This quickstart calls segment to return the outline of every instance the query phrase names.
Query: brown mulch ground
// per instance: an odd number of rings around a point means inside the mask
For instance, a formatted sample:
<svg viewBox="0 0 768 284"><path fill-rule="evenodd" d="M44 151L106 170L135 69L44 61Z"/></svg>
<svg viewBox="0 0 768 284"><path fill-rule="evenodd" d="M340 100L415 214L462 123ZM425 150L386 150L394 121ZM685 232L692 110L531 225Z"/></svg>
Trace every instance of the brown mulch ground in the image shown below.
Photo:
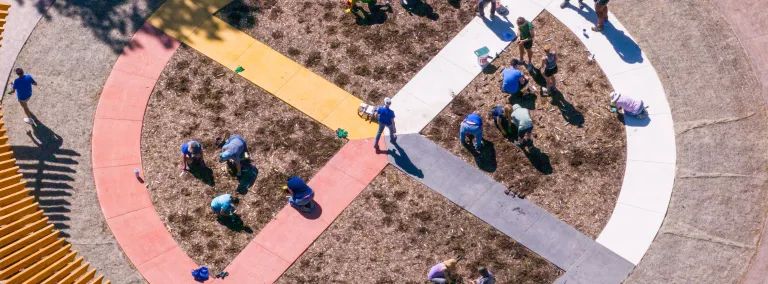
<svg viewBox="0 0 768 284"><path fill-rule="evenodd" d="M360 98L371 103L379 103L387 96L393 96L473 18L475 2L471 1L449 0L430 0L411 12L407 11L399 4L399 0L391 0L391 12L385 12L384 0L379 1L379 12L375 12L366 20L356 20L352 13L346 14L344 0L304 0L236 0L218 12L217 16L302 65ZM367 4L360 4L368 11Z"/></svg>
<svg viewBox="0 0 768 284"><path fill-rule="evenodd" d="M239 76L191 48L181 45L157 83L146 112L142 137L142 159L150 194L157 211L178 243L197 263L208 266L214 271L220 271L238 254L255 235L287 202L281 189L290 173L309 179L343 146L345 140L337 139L334 132ZM221 169L218 160L219 150L214 146L215 136L227 138L231 134L240 134L247 141L253 164L258 170L257 180L247 193L236 195L242 198L237 210L246 228L219 224L210 207L211 199L223 193L235 194L240 183ZM197 139L203 144L206 163L212 170L214 186L188 174L180 179L180 145L190 139Z"/></svg>
<svg viewBox="0 0 768 284"><path fill-rule="evenodd" d="M459 262L459 274L465 282L478 277L475 268L486 265L495 275L499 283L552 283L562 272L558 268L432 190L390 165L384 170L292 266L283 275L277 283L424 283L429 269L434 264L459 255L465 258Z"/></svg>
<svg viewBox="0 0 768 284"><path fill-rule="evenodd" d="M512 44L495 62L499 68L486 74L480 74L423 132L425 136L477 167L585 234L595 238L603 228L612 214L622 181L626 156L626 142L623 124L607 108L611 87L597 63L586 60L589 54L572 32L546 11L534 20L537 40L534 45L534 65L539 66L544 53L543 46L548 42L559 54L559 63L558 84L562 94L551 97L511 97L512 103L518 103L530 109L535 124L534 143L538 149L527 155L500 134L489 115L493 107L508 102L500 90L502 69L514 58L519 56L518 46ZM474 155L457 140L461 121L472 111L479 111L485 118L484 137L487 147L478 155ZM544 84L543 76L539 82L539 87Z"/></svg>

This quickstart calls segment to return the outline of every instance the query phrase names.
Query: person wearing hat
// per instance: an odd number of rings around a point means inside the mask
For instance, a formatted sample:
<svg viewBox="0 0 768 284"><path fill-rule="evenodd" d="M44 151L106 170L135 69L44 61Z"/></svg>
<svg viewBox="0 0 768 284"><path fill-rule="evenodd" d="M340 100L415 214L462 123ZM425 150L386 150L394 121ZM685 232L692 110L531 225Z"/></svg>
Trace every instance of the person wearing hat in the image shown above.
<svg viewBox="0 0 768 284"><path fill-rule="evenodd" d="M461 143L465 143L465 139L467 135L473 135L475 140L475 147L478 151L482 146L482 117L475 112L468 115L465 119L461 124L460 131L460 139Z"/></svg>
<svg viewBox="0 0 768 284"><path fill-rule="evenodd" d="M286 189L290 195L288 200L290 205L300 211L307 213L311 212L314 208L312 201L315 194L312 188L309 187L304 181L304 180L297 176L294 176L288 179Z"/></svg>
<svg viewBox="0 0 768 284"><path fill-rule="evenodd" d="M519 104L512 105L512 111L511 118L513 122L517 127L517 141L514 142L515 145L520 146L524 146L526 141L530 141L532 140L531 136L534 125L532 119L531 119L529 110L520 106Z"/></svg>
<svg viewBox="0 0 768 284"><path fill-rule="evenodd" d="M25 74L22 68L16 68L15 71L18 77L14 80L12 84L12 88L7 94L16 94L18 100L26 116L23 120L30 125L34 124L34 116L29 109L27 103L32 95L32 86L37 86L37 82L33 79L31 75Z"/></svg>
<svg viewBox="0 0 768 284"><path fill-rule="evenodd" d="M451 283L452 279L452 273L455 271L457 262L459 262L455 259L450 259L443 262L437 264L431 267L428 273L428 280L432 283Z"/></svg>
<svg viewBox="0 0 768 284"><path fill-rule="evenodd" d="M211 208L213 212L217 214L218 217L233 217L236 210L235 205L239 203L239 198L234 197L230 194L224 194L214 198L211 203Z"/></svg>
<svg viewBox="0 0 768 284"><path fill-rule="evenodd" d="M198 141L194 140L190 140L181 145L181 156L183 168L182 175L186 171L188 171L188 167L190 167L194 164L197 164L203 167L206 167L203 157L202 146Z"/></svg>
<svg viewBox="0 0 768 284"><path fill-rule="evenodd" d="M219 158L219 162L229 162L234 164L236 168L236 175L240 177L242 170L241 161L246 158L247 149L247 145L245 141L241 136L237 135L232 135L225 143L222 148Z"/></svg>
<svg viewBox="0 0 768 284"><path fill-rule="evenodd" d="M618 112L619 110L623 110L624 114L631 115L636 117L640 119L644 119L646 115L644 103L642 100L637 100L627 95L623 95L615 92L612 92L610 96L611 100L610 106L613 107L612 112Z"/></svg>
<svg viewBox="0 0 768 284"><path fill-rule="evenodd" d="M532 67L532 50L533 42L535 35L534 27L532 23L528 21L523 17L519 17L516 21L518 28L518 34L519 36L517 42L519 49L520 55L519 60L523 62L523 56L527 51L527 59L528 57L527 65Z"/></svg>
<svg viewBox="0 0 768 284"><path fill-rule="evenodd" d="M552 51L551 45L547 44L544 48L545 54L542 59L541 66L545 69L543 74L546 81L546 85L547 89L543 92L553 92L556 88L556 80L555 76L558 72L557 61L558 57L556 52Z"/></svg>
<svg viewBox="0 0 768 284"><path fill-rule="evenodd" d="M378 149L380 137L385 127L389 128L390 134L390 140L393 144L397 138L396 134L395 119L395 115L394 111L389 108L392 102L390 98L386 96L385 101L385 106L379 107L377 111L378 121L379 126L377 134L375 139L374 148Z"/></svg>

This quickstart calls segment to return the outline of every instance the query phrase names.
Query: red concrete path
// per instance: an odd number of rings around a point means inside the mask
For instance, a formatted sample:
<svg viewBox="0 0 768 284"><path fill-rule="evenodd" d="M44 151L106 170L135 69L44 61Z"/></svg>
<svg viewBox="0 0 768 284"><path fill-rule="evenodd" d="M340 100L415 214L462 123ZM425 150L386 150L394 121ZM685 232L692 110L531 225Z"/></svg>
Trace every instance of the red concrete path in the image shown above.
<svg viewBox="0 0 768 284"><path fill-rule="evenodd" d="M768 0L750 0L746 1L713 1L723 14L731 25L742 44L750 60L752 68L756 74L759 82L761 84L763 97L768 104L768 32L765 28L768 23ZM753 260L748 271L743 280L744 284L759 283L768 283L768 222L764 226L757 254Z"/></svg>
<svg viewBox="0 0 768 284"><path fill-rule="evenodd" d="M140 139L144 113L153 88L168 61L179 46L179 42L146 23L134 36L117 61L103 89L95 116L92 141L94 177L100 204L108 224L123 250L149 283L195 283L189 272L198 266L176 243L157 214L145 186L135 178L133 168L141 169ZM316 192L316 201L319 206L312 215L306 216L288 206L279 212L274 220L267 224L226 269L231 275L214 283L268 283L277 280L282 274L344 210L387 164L387 156L374 152L371 139L350 140L308 183Z"/></svg>

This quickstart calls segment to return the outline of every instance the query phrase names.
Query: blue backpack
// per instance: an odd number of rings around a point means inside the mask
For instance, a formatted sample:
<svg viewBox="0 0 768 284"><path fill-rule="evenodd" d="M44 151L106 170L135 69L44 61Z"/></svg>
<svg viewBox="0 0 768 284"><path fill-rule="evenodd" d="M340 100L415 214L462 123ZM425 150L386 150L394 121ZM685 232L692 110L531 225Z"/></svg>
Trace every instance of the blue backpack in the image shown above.
<svg viewBox="0 0 768 284"><path fill-rule="evenodd" d="M192 275L196 281L204 281L209 279L209 272L207 267L205 266L203 266L198 269L196 269L192 271Z"/></svg>

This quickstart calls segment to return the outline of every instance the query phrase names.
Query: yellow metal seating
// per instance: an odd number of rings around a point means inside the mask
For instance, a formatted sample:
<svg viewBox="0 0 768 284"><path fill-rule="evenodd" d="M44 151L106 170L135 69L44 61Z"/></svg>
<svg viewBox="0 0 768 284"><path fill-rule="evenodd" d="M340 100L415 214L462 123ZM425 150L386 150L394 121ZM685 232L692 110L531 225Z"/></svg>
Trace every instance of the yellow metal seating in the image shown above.
<svg viewBox="0 0 768 284"><path fill-rule="evenodd" d="M18 172L19 167L15 166L16 159L14 159L3 122L0 122L0 284L39 283L89 283L94 284L111 283L96 275L96 270L89 269L89 264L83 261L83 257L77 257L77 251L73 250L64 238L59 237L59 231L54 229L54 225L48 223L48 219L38 207L35 197L30 195L30 190L26 188L26 183Z"/></svg>

